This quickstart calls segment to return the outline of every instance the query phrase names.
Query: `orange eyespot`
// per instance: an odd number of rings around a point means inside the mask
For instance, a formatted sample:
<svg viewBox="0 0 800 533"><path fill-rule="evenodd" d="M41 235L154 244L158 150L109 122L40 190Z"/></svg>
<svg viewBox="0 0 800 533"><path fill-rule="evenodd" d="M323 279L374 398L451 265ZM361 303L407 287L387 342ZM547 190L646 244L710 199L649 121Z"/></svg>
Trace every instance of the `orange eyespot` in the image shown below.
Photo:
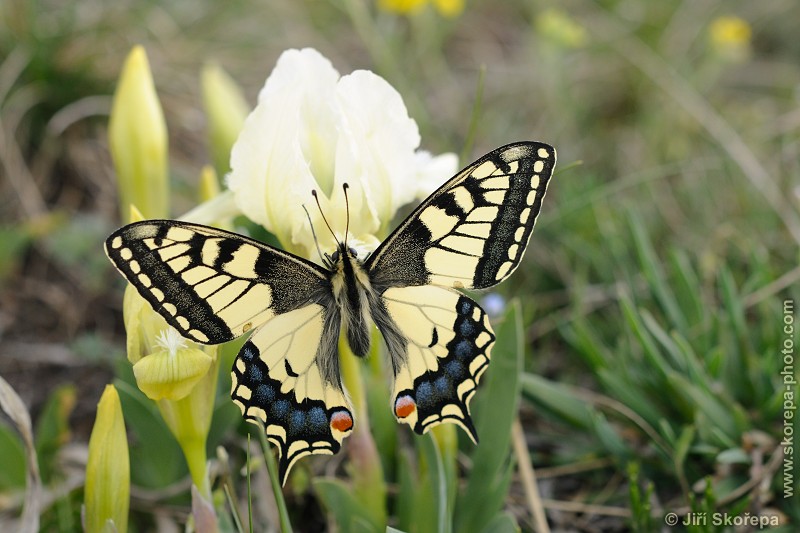
<svg viewBox="0 0 800 533"><path fill-rule="evenodd" d="M398 418L405 418L411 414L416 409L416 405L413 399L409 395L405 395L397 398L395 405L395 413Z"/></svg>
<svg viewBox="0 0 800 533"><path fill-rule="evenodd" d="M336 411L331 417L330 426L334 429L340 432L345 432L351 429L353 425L353 420L350 414L346 411Z"/></svg>

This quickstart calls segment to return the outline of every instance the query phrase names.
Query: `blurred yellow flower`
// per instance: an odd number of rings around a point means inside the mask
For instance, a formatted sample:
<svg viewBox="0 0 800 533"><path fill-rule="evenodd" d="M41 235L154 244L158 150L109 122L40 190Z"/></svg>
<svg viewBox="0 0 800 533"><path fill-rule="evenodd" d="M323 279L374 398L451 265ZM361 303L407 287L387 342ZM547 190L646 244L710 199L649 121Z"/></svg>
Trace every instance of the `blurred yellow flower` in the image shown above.
<svg viewBox="0 0 800 533"><path fill-rule="evenodd" d="M84 515L85 531L89 533L111 531L122 533L127 532L130 489L130 472L129 455L126 431L118 393L113 385L107 385L98 404L96 420L90 436L84 497L85 509Z"/></svg>
<svg viewBox="0 0 800 533"><path fill-rule="evenodd" d="M541 36L559 47L566 48L579 48L585 45L588 40L588 34L585 28L576 22L566 13L560 10L551 8L543 11L536 17L535 27L538 32Z"/></svg>
<svg viewBox="0 0 800 533"><path fill-rule="evenodd" d="M136 45L129 54L123 67L114 96L108 127L109 145L118 180L121 216L124 221L129 213L130 205L135 205L148 218L163 218L169 215L168 143L166 124L156 91L144 48Z"/></svg>
<svg viewBox="0 0 800 533"><path fill-rule="evenodd" d="M748 22L739 17L727 15L718 17L713 20L709 28L709 38L713 51L722 58L734 62L741 62L745 61L749 58L751 50L752 29Z"/></svg>
<svg viewBox="0 0 800 533"><path fill-rule="evenodd" d="M404 15L413 15L420 12L426 5L433 4L436 10L442 15L448 17L455 17L462 13L464 8L464 0L379 0L378 3L379 8L388 12Z"/></svg>

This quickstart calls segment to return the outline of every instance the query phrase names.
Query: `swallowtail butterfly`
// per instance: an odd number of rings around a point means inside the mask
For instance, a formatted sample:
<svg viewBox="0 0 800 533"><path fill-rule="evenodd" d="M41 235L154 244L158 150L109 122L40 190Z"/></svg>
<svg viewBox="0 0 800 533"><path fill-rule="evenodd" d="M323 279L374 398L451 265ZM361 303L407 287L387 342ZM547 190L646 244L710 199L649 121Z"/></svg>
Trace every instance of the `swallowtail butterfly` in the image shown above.
<svg viewBox="0 0 800 533"><path fill-rule="evenodd" d="M283 483L294 462L308 454L336 454L355 421L339 373L338 340L342 326L354 355L364 356L369 352L372 324L376 325L385 340L394 378L391 406L398 421L407 423L420 435L441 422L455 422L477 443L477 436L468 405L489 362L494 335L484 310L458 289L486 289L499 283L511 274L521 261L557 159L553 147L537 142L518 142L493 150L462 170L422 202L374 252L362 259L345 242L323 260L323 266L249 238L215 228L172 220L146 220L122 227L106 240L106 253L123 275L168 323L186 337L201 344L219 344L251 332L232 368L232 398L247 419L263 423L269 440L278 447L280 475Z"/></svg>

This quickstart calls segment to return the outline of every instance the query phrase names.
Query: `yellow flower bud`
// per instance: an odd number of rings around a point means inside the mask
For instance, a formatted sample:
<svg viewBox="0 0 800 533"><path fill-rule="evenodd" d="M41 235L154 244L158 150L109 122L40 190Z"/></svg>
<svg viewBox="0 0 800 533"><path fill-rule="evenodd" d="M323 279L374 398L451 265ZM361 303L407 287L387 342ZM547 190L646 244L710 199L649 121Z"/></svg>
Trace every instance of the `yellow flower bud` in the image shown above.
<svg viewBox="0 0 800 533"><path fill-rule="evenodd" d="M238 137L250 108L241 90L230 76L218 65L214 63L209 63L202 69L201 80L204 107L208 122L208 131L210 148L215 168L219 174L224 175L230 170L230 156L231 148Z"/></svg>
<svg viewBox="0 0 800 533"><path fill-rule="evenodd" d="M198 382L206 375L213 361L212 357L200 349L186 347L187 342L172 327L162 331L158 341L164 349L141 358L133 366L134 374L139 388L150 398L157 401L162 399L179 400L187 396Z"/></svg>
<svg viewBox="0 0 800 533"><path fill-rule="evenodd" d="M219 195L221 191L219 180L214 168L209 165L205 165L201 170L199 187L198 188L198 198L201 203L211 200Z"/></svg>
<svg viewBox="0 0 800 533"><path fill-rule="evenodd" d="M109 123L109 145L117 175L120 198L120 208L123 221L129 214L129 205L134 204L148 218L163 218L168 216L169 194L168 171L168 144L166 124L156 92L144 48L136 45L127 57L114 96Z"/></svg>
<svg viewBox="0 0 800 533"><path fill-rule="evenodd" d="M118 394L113 385L107 385L98 404L97 415L90 439L86 473L85 494L85 532L92 533L111 530L123 533L127 532L130 490L130 473L128 445L124 421Z"/></svg>

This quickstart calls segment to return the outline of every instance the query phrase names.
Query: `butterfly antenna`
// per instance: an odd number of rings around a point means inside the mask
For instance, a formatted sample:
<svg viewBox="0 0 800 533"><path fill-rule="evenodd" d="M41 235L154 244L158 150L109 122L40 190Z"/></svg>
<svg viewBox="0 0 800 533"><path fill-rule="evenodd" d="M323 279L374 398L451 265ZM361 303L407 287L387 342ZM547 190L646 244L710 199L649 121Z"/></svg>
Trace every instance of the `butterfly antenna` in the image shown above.
<svg viewBox="0 0 800 533"><path fill-rule="evenodd" d="M345 242L345 246L346 246L349 233L350 216L349 205L349 200L347 192L349 187L348 183L345 182L343 185L343 189L346 205L346 221Z"/></svg>
<svg viewBox="0 0 800 533"><path fill-rule="evenodd" d="M306 214L308 219L317 251L321 261L326 261L322 253L320 248L318 239L316 235L315 230L308 211L304 204L300 207L302 207Z"/></svg>
<svg viewBox="0 0 800 533"><path fill-rule="evenodd" d="M319 199L316 190L312 190L312 194L315 200L322 218L337 243L340 244L332 228L327 220L321 207Z"/></svg>

